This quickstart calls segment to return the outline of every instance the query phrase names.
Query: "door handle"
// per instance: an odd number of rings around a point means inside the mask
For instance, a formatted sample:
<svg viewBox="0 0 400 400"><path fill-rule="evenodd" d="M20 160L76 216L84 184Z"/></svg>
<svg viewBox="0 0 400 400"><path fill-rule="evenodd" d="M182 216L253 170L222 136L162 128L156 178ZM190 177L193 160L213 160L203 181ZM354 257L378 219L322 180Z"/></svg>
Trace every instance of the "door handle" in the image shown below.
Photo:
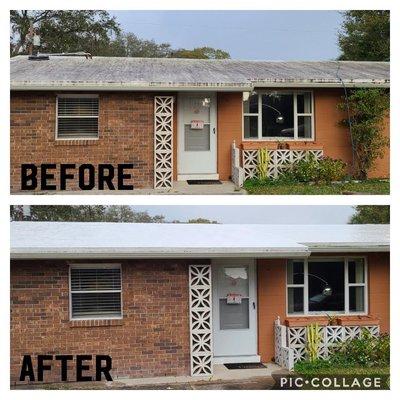
<svg viewBox="0 0 400 400"><path fill-rule="evenodd" d="M216 132L215 126L213 129L213 134L217 133Z"/></svg>
<svg viewBox="0 0 400 400"><path fill-rule="evenodd" d="M252 304L253 306L254 311L256 308L255 302L253 302Z"/></svg>

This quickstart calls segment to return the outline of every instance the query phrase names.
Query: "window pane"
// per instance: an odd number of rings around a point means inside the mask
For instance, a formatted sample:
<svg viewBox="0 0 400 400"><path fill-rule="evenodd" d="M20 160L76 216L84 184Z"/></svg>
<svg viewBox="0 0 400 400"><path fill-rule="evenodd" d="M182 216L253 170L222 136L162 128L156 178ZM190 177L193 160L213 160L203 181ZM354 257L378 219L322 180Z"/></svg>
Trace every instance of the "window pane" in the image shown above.
<svg viewBox="0 0 400 400"><path fill-rule="evenodd" d="M121 293L103 292L105 293L72 293L71 297L72 303L72 317L75 318L116 317L121 317Z"/></svg>
<svg viewBox="0 0 400 400"><path fill-rule="evenodd" d="M58 118L57 135L60 138L72 138L98 138L98 118L78 118Z"/></svg>
<svg viewBox="0 0 400 400"><path fill-rule="evenodd" d="M227 299L219 299L220 311L220 330L233 329L249 329L249 299L242 299L241 304L227 304Z"/></svg>
<svg viewBox="0 0 400 400"><path fill-rule="evenodd" d="M247 138L258 138L258 117L256 116L245 116L244 119L244 137Z"/></svg>
<svg viewBox="0 0 400 400"><path fill-rule="evenodd" d="M71 291L90 291L113 290L121 290L121 272L119 268L71 268Z"/></svg>
<svg viewBox="0 0 400 400"><path fill-rule="evenodd" d="M307 92L306 93L302 93L297 95L297 113L301 114L304 113L311 113L311 93Z"/></svg>
<svg viewBox="0 0 400 400"><path fill-rule="evenodd" d="M297 288L290 287L292 288L288 288L288 312L289 314L298 313L303 313L304 311L304 307L303 288L301 287L295 287Z"/></svg>
<svg viewBox="0 0 400 400"><path fill-rule="evenodd" d="M191 125L185 123L184 128L184 145L185 151L210 151L210 124L204 125L203 129L191 129Z"/></svg>
<svg viewBox="0 0 400 400"><path fill-rule="evenodd" d="M348 275L349 283L363 283L365 282L364 269L364 260L362 259L359 259L355 260L349 260L348 265Z"/></svg>
<svg viewBox="0 0 400 400"><path fill-rule="evenodd" d="M287 282L289 285L292 284L303 284L304 282L304 263L301 261L290 261L288 262L287 273Z"/></svg>
<svg viewBox="0 0 400 400"><path fill-rule="evenodd" d="M294 138L294 124L293 101L293 94L269 94L267 95L262 95L262 137L281 137Z"/></svg>
<svg viewBox="0 0 400 400"><path fill-rule="evenodd" d="M249 95L249 99L243 102L243 112L246 113L258 113L258 94L254 94L250 96Z"/></svg>
<svg viewBox="0 0 400 400"><path fill-rule="evenodd" d="M298 137L301 138L306 138L308 139L312 137L312 126L311 122L312 122L311 118L313 118L310 116L299 116L298 119Z"/></svg>
<svg viewBox="0 0 400 400"><path fill-rule="evenodd" d="M309 261L308 266L308 283L309 297L308 299L310 312L344 311L344 262L340 261Z"/></svg>
<svg viewBox="0 0 400 400"><path fill-rule="evenodd" d="M350 287L349 290L349 310L352 312L364 312L364 287L358 286L360 287Z"/></svg>

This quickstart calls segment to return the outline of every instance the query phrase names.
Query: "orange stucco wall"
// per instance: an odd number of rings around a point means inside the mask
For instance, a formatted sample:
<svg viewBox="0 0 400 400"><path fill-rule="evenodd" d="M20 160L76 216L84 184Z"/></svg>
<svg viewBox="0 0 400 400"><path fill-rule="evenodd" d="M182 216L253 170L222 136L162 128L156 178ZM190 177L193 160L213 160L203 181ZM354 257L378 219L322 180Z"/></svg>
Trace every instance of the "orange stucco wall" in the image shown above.
<svg viewBox="0 0 400 400"><path fill-rule="evenodd" d="M314 94L315 140L311 142L303 141L287 141L290 149L323 149L325 155L334 158L340 158L350 166L352 162L351 142L348 129L337 123L347 115L337 109L337 104L342 101L343 91L339 89L321 89L313 89ZM242 95L238 93L218 93L218 171L222 180L227 180L230 176L230 147L234 139L238 146L245 148L256 148L265 147L273 149L277 147L277 142L265 141L242 141ZM377 160L375 167L370 172L370 177L389 177L389 149L387 149L383 158ZM384 134L389 137L389 118L385 121Z"/></svg>
<svg viewBox="0 0 400 400"><path fill-rule="evenodd" d="M258 345L259 353L263 362L271 361L274 356L274 320L279 316L283 322L286 318L286 260L282 259L266 259L257 261L258 291ZM368 297L369 311L368 315L379 320L381 332L389 332L390 326L390 262L388 253L371 253L367 255L368 271ZM309 317L310 322L315 318Z"/></svg>

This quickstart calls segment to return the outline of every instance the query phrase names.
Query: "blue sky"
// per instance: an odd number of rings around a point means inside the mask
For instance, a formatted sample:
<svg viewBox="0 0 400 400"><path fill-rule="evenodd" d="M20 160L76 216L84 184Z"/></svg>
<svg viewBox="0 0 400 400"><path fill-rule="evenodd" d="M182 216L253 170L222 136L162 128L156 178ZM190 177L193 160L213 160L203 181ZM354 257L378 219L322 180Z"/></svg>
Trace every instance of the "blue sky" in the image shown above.
<svg viewBox="0 0 400 400"><path fill-rule="evenodd" d="M262 60L326 60L335 59L339 54L337 43L337 33L340 28L342 20L341 14L337 11L225 11L110 11L117 19L125 32L131 32L144 39L153 39L157 42L169 42L173 48L189 48L207 46L218 48L228 51L233 59Z"/></svg>
<svg viewBox="0 0 400 400"><path fill-rule="evenodd" d="M176 206L172 205L159 205L136 206L130 206L137 211L148 211L150 215L164 215L168 221L177 220L185 222L189 219L201 217L212 220L216 220L221 223L245 223L296 224L346 224L354 211L353 206L318 206L314 205L308 206L248 206L244 205L238 206L216 206L180 205Z"/></svg>

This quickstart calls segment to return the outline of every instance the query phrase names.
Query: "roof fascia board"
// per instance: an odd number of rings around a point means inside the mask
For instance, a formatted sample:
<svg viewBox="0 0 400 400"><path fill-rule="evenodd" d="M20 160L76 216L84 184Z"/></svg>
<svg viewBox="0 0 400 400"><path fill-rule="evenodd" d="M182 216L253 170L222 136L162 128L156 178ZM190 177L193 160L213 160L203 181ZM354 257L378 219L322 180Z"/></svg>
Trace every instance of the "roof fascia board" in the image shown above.
<svg viewBox="0 0 400 400"><path fill-rule="evenodd" d="M75 252L53 249L49 251L19 250L11 249L10 259L62 259L69 258L92 259L100 258L101 259L137 259L141 258L151 259L155 258L159 259L180 258L247 258L251 257L256 258L276 258L299 257L308 257L311 253L305 248L304 250L298 249L285 249L284 251L263 249L256 250L242 249L229 249L213 251L206 251L185 249L185 251L138 251L134 252L114 251L110 252L96 251L79 251Z"/></svg>
<svg viewBox="0 0 400 400"><path fill-rule="evenodd" d="M349 252L353 253L362 252L390 252L390 245L369 245L357 244L359 245L344 246L346 245L334 246L322 246L314 245L316 246L311 245L307 246L312 253L337 253L342 252L340 253Z"/></svg>

